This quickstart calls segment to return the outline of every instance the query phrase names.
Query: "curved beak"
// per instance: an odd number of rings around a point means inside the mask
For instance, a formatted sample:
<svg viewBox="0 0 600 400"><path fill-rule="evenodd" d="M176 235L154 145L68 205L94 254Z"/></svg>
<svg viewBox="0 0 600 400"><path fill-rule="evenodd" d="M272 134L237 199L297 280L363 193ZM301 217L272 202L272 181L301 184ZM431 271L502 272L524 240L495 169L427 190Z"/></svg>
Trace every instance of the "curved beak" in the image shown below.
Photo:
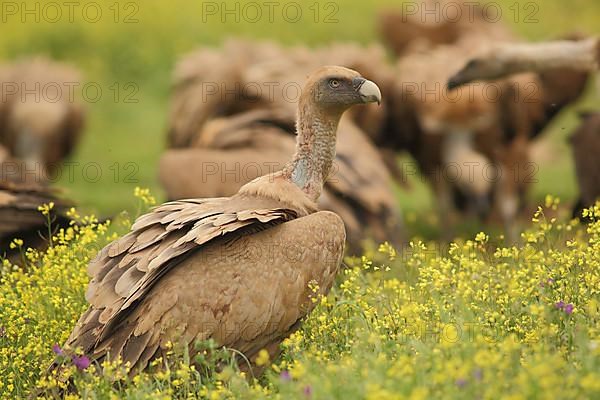
<svg viewBox="0 0 600 400"><path fill-rule="evenodd" d="M361 77L353 78L353 86L359 95L363 103L377 102L379 106L381 104L382 96L381 92L378 86L373 82Z"/></svg>

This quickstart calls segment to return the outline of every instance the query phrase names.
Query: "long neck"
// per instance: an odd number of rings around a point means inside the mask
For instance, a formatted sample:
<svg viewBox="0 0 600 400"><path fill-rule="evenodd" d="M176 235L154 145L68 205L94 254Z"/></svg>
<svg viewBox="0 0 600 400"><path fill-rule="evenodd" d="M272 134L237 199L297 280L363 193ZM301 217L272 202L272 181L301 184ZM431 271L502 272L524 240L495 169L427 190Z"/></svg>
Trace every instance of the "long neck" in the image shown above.
<svg viewBox="0 0 600 400"><path fill-rule="evenodd" d="M320 195L324 184L331 170L335 156L337 126L341 115L319 112L311 101L300 105L297 123L297 135L296 150L292 159L283 170L284 176L304 191L312 200L316 201Z"/></svg>
<svg viewBox="0 0 600 400"><path fill-rule="evenodd" d="M599 39L594 38L580 41L561 41L532 44L520 44L508 46L500 51L501 58L505 60L509 69L513 72L540 71L557 68L569 68L583 70L587 71L597 69L599 65L599 50L600 46Z"/></svg>

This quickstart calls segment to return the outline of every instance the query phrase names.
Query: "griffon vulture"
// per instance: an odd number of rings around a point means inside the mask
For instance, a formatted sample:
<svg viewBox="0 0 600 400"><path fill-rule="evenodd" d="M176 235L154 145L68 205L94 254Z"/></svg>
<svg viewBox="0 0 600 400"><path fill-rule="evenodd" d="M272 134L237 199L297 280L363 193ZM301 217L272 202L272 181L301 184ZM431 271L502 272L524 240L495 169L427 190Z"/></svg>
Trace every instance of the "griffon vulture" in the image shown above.
<svg viewBox="0 0 600 400"><path fill-rule="evenodd" d="M169 342L189 348L192 358L195 353L193 342L211 338L220 346L237 349L251 362L255 375L261 371L254 363L259 350L266 349L273 359L278 352L280 342L296 329L313 307L311 283L318 285L318 294L326 294L331 287L343 254L345 231L342 219L332 212L319 211L316 204L334 162L337 126L342 113L355 104L381 101L381 93L378 87L353 70L333 66L320 68L308 78L298 104L297 137L295 154L282 170L258 178L245 185L232 197L183 200L166 203L137 219L129 233L105 247L89 265L91 280L86 296L91 306L81 317L67 342L67 348L80 348L94 362L120 357L131 364L134 373L145 368L150 360L162 354Z"/></svg>
<svg viewBox="0 0 600 400"><path fill-rule="evenodd" d="M84 111L75 94L81 87L79 73L69 66L42 58L35 58L30 60L24 60L4 67L0 76L2 103L0 107L0 144L4 145L14 157L26 162L28 170L37 170L42 181L46 172L52 172L64 158L70 155L78 141L84 124Z"/></svg>
<svg viewBox="0 0 600 400"><path fill-rule="evenodd" d="M499 43L514 43L516 39L504 23L490 23L482 14L472 22L460 25L461 34L452 44L435 46L429 49L407 54L398 60L395 73L399 77L412 77L397 82L387 101L392 102L389 135L376 140L376 144L394 143L408 149L432 184L440 203L440 212L444 226L452 225L448 219L454 209L463 209L463 203L476 205L476 210L485 220L499 218L505 226L510 241L516 240L516 216L523 205L527 188L533 180L532 173L534 167L528 157L529 140L538 134L563 107L577 99L583 91L587 78L587 73L571 69L552 69L539 74L529 73L511 77L489 84L458 88L451 74L480 54L485 54Z"/></svg>

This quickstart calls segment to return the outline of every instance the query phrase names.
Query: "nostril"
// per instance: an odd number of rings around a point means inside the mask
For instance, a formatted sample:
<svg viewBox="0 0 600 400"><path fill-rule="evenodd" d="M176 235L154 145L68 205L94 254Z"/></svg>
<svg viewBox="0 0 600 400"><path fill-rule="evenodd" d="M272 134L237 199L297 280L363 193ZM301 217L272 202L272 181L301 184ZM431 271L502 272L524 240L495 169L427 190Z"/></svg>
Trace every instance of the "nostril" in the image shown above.
<svg viewBox="0 0 600 400"><path fill-rule="evenodd" d="M352 79L352 84L355 90L358 90L363 85L366 80L365 78L360 77L356 77Z"/></svg>

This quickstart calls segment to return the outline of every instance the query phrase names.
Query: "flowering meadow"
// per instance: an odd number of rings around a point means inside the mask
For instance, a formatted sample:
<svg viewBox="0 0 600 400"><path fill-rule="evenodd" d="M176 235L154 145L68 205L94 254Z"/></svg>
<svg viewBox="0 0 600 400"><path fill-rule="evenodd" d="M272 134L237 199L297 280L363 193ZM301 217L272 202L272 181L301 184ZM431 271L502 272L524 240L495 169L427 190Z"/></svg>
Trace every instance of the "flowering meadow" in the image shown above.
<svg viewBox="0 0 600 400"><path fill-rule="evenodd" d="M232 350L218 348L213 342L198 343L204 350L192 361L188 355L170 351L167 360L155 360L149 371L129 380L126 365L105 363L102 374L96 374L86 355L64 356L61 347L79 316L86 308L84 293L88 280L85 269L90 258L121 229L131 223L126 217L112 223L99 223L94 216L80 217L74 209L69 213L78 223L53 235L51 247L45 252L23 250L23 268L3 261L0 285L0 397L4 399L25 398L34 390L50 398L59 393L61 384L46 369L55 358L66 364L75 389L67 398L101 399L186 398L227 399L231 398L328 399L467 399L600 398L600 204L586 212L589 224L551 219L559 201L548 196L545 207L539 207L528 230L522 234L523 246L498 248L485 233L442 249L415 240L401 252L385 244L360 259L347 259L336 284L328 296L312 299L319 303L302 328L284 342L282 356L270 361L266 352L259 353L258 364L272 363L263 377L244 376L232 361ZM142 206L155 201L145 190L136 190ZM40 209L46 215L51 215L51 205Z"/></svg>
<svg viewBox="0 0 600 400"><path fill-rule="evenodd" d="M238 20L229 14L224 24L221 14L202 18L204 4L227 4L222 0L191 1L187 0L88 0L80 2L50 0L6 1L0 3L0 59L5 62L41 54L73 65L82 71L82 85L75 89L76 98L84 99L84 87L90 87L90 96L95 97L93 88L100 88L102 94L97 101L85 101L87 119L85 132L70 162L58 169L53 182L68 191L70 198L84 210L102 216L111 216L129 207L129 195L136 185L146 187L163 200L163 189L156 178L159 157L164 151L173 69L179 58L201 46L219 46L229 37L278 41L286 45L321 46L331 42L354 42L367 44L378 40L377 14L384 8L400 8L410 0L279 1L272 3L267 0L232 0L230 8L261 4L264 19L256 23L245 18ZM476 3L492 3L491 10L501 9L502 20L525 40L537 41L560 37L572 31L600 35L600 1L582 0L517 1L513 0L475 0ZM561 114L543 134L557 147L552 162L542 162L531 191L536 201L542 201L547 193L556 194L566 201L572 199L576 190L573 164L566 138L579 122L577 109L596 109L600 98L597 90L589 90L581 103ZM429 188L421 178L412 180L414 192L398 195L398 204L407 216L411 211L429 213L434 205ZM285 2L302 4L303 13L300 21L288 23L281 14ZM267 21L269 4L276 4L277 13L272 22ZM323 20L331 14L331 5L337 5L334 18L339 22L329 23ZM97 8L101 11L100 21L89 22ZM314 6L320 7L320 18L315 22ZM53 20L57 7L63 16L57 22ZM96 178L92 172L99 169L101 173ZM33 9L40 12L24 12Z"/></svg>

